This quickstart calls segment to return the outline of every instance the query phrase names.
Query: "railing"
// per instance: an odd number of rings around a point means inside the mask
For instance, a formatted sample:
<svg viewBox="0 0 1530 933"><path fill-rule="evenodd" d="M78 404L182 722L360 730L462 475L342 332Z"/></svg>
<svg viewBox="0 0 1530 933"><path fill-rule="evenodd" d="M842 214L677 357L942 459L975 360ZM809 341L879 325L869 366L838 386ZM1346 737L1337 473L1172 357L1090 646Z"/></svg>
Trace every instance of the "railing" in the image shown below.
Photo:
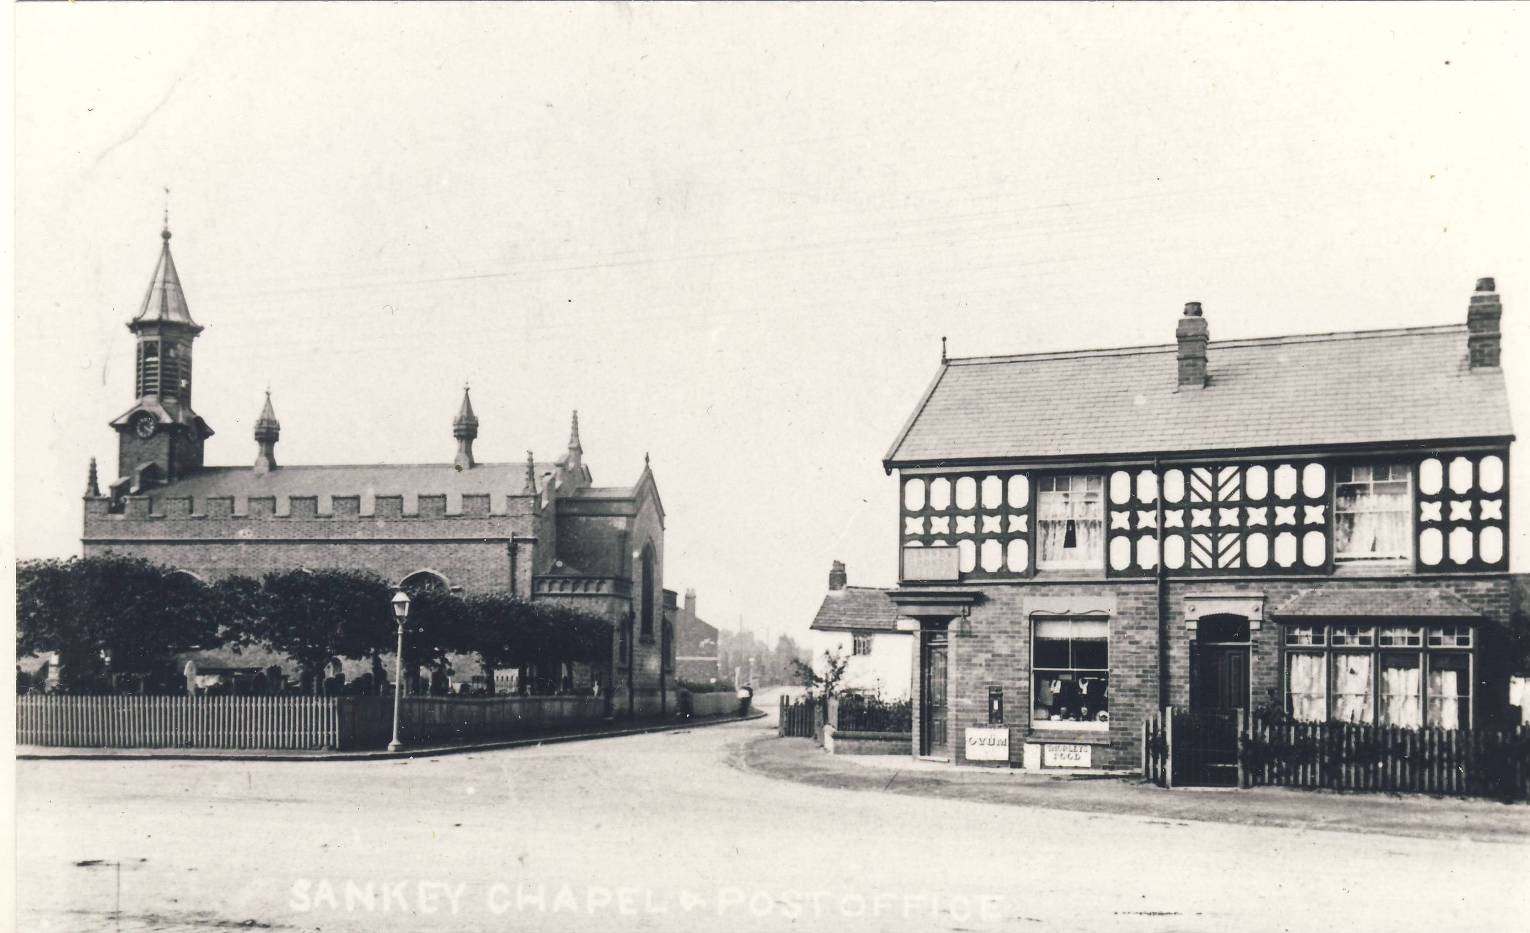
<svg viewBox="0 0 1530 933"><path fill-rule="evenodd" d="M1530 726L1511 731L1418 729L1333 722L1275 722L1256 716L1242 740L1242 756L1250 784L1345 790L1422 793L1520 799L1530 798Z"/></svg>
<svg viewBox="0 0 1530 933"><path fill-rule="evenodd" d="M838 731L892 733L912 733L912 707L910 701L890 702L855 694L846 694L832 699L830 720Z"/></svg>
<svg viewBox="0 0 1530 933"><path fill-rule="evenodd" d="M1530 725L1507 731L1408 728L1336 722L1298 722L1261 715L1248 716L1232 738L1236 741L1237 783L1241 786L1276 786L1370 792L1417 793L1530 800ZM1146 718L1142 727L1141 767L1144 780L1166 787L1207 782L1180 770L1193 756L1185 755L1185 747L1206 740L1185 732L1189 720L1182 711L1167 708Z"/></svg>
<svg viewBox="0 0 1530 933"><path fill-rule="evenodd" d="M138 748L182 748L244 750L347 750L382 747L392 735L392 697L281 697L93 696L17 696L17 744L56 747ZM601 721L605 715L605 699L586 697L546 697L458 698L406 697L402 705L401 736L407 742L448 742L459 739L530 735L558 728Z"/></svg>
<svg viewBox="0 0 1530 933"><path fill-rule="evenodd" d="M129 748L285 749L292 750L339 748L356 728L358 718L353 710L342 713L342 698L288 697L222 697L128 696L17 696L17 744L47 746Z"/></svg>

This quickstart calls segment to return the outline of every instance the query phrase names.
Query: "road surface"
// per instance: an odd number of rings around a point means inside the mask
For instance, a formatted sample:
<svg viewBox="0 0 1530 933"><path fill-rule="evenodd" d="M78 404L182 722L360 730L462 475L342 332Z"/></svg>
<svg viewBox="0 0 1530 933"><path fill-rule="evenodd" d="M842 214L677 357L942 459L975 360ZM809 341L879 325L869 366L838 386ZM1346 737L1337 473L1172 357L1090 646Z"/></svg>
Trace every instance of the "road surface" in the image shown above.
<svg viewBox="0 0 1530 933"><path fill-rule="evenodd" d="M40 931L257 929L346 931L523 930L961 930L1177 931L1184 930L1511 930L1530 925L1530 847L1516 843L1414 838L1098 814L810 787L741 771L740 748L769 730L765 722L752 722L685 731L410 761L352 762L18 761L19 929Z"/></svg>

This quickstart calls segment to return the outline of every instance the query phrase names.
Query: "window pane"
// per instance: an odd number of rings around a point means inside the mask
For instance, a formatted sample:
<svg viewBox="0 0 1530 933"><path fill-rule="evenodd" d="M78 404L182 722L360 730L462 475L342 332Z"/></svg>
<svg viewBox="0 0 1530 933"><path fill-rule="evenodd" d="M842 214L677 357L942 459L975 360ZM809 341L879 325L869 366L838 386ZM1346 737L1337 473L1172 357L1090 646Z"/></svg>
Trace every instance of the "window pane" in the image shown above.
<svg viewBox="0 0 1530 933"><path fill-rule="evenodd" d="M1069 668L1069 642L1065 639L1045 638L1038 632L1034 645L1034 667L1041 668L1064 669Z"/></svg>
<svg viewBox="0 0 1530 933"><path fill-rule="evenodd" d="M1452 729L1467 728L1469 721L1471 682L1468 674L1469 664L1467 656L1463 654L1430 654L1429 658L1428 701L1428 725Z"/></svg>
<svg viewBox="0 0 1530 933"><path fill-rule="evenodd" d="M1381 671L1380 724L1412 728L1423 726L1422 691L1422 680L1419 654L1405 654L1387 654L1382 656Z"/></svg>
<svg viewBox="0 0 1530 933"><path fill-rule="evenodd" d="M1104 670L1108 669L1108 641L1103 634L1096 638L1074 638L1073 643L1073 667L1079 669L1087 669Z"/></svg>
<svg viewBox="0 0 1530 933"><path fill-rule="evenodd" d="M1315 653L1289 653L1287 657L1287 685L1288 707L1293 718L1306 722L1320 722L1327 718L1326 674L1323 654Z"/></svg>
<svg viewBox="0 0 1530 933"><path fill-rule="evenodd" d="M1368 653L1337 652L1333 655L1332 672L1333 696L1333 719L1342 722L1369 723L1374 721L1372 670L1372 655Z"/></svg>

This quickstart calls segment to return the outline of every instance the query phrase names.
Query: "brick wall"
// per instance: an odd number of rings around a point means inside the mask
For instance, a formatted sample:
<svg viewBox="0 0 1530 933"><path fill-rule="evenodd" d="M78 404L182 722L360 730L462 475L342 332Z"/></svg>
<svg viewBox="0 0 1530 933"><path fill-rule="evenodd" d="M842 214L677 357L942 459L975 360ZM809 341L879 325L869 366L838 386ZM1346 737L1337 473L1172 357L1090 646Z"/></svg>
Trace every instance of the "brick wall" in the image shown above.
<svg viewBox="0 0 1530 933"><path fill-rule="evenodd" d="M982 586L983 599L971 610L970 635L961 635L957 621L950 628L949 735L951 761L965 764L963 736L966 727L988 726L988 688L994 685L1004 690L1005 723L1010 729L1010 764L1020 766L1025 741L1078 742L1092 745L1095 767L1131 769L1139 766L1141 722L1159 706L1158 614L1154 582L1099 581ZM1270 617L1284 603L1317 584L1327 588L1436 588L1454 593L1489 619L1478 629L1476 701L1477 722L1485 727L1500 723L1507 714L1506 683L1510 665L1510 585L1506 574L1467 578L1435 578L1176 581L1165 586L1169 668L1169 703L1181 707L1189 705L1191 633L1185 623L1186 596L1263 595L1266 621L1251 634L1251 689L1254 706L1281 703L1281 626ZM1032 600L1084 606L1113 600L1110 631L1109 729L1100 732L1039 730L1031 728L1031 641L1025 603ZM915 709L921 701L917 653L912 680ZM914 748L918 749L920 724L915 715Z"/></svg>

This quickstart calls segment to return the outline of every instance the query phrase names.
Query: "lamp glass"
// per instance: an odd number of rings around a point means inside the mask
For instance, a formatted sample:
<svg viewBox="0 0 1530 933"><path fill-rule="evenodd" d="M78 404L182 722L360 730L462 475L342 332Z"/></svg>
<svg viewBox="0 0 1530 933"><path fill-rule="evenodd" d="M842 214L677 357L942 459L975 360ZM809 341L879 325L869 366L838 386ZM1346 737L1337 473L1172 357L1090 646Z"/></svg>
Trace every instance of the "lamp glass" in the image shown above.
<svg viewBox="0 0 1530 933"><path fill-rule="evenodd" d="M398 621L402 622L407 619L409 612L411 600L407 593L399 590L392 599L391 603L395 617Z"/></svg>

